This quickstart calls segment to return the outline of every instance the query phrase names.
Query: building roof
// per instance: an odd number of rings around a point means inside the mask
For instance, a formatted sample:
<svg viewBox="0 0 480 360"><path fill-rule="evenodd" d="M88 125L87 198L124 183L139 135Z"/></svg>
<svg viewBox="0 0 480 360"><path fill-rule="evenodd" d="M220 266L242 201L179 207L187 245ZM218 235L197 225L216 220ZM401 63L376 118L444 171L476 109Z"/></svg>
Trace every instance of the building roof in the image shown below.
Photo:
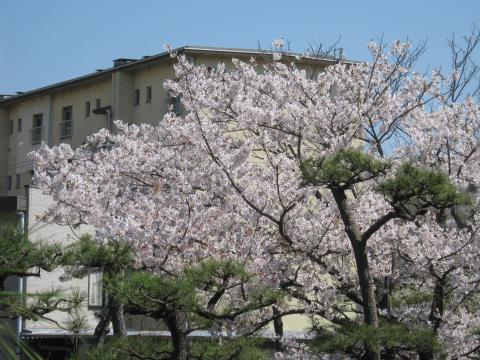
<svg viewBox="0 0 480 360"><path fill-rule="evenodd" d="M164 52L159 54L151 56L146 56L141 59L127 59L121 58L113 61L117 65L107 69L100 69L93 73L25 92L20 92L15 95L3 95L3 99L0 99L0 106L5 105L9 105L40 96L48 94L55 91L77 86L83 83L87 83L109 78L110 74L119 70L134 71L148 65L170 58L170 52ZM268 57L272 56L272 52L259 49L245 49L202 46L184 46L173 50L174 52L188 54L213 54L231 56L242 56L242 57L263 55ZM337 58L330 56L319 56L316 54L302 54L286 52L281 55L291 58L300 57L300 61L312 63L325 63L326 65L338 62ZM354 61L344 60L347 63L355 63Z"/></svg>

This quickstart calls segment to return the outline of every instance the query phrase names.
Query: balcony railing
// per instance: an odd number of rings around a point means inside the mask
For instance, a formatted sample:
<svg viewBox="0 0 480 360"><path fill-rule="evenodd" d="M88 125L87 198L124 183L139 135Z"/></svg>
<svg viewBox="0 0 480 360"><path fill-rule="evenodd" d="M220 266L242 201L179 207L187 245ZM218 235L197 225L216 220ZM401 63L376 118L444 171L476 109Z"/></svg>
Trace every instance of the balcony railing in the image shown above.
<svg viewBox="0 0 480 360"><path fill-rule="evenodd" d="M68 120L60 122L60 135L61 139L68 138L72 136L72 120Z"/></svg>
<svg viewBox="0 0 480 360"><path fill-rule="evenodd" d="M43 139L43 126L38 126L40 127L33 127L30 131L30 136L31 142L32 144L36 144L40 143Z"/></svg>

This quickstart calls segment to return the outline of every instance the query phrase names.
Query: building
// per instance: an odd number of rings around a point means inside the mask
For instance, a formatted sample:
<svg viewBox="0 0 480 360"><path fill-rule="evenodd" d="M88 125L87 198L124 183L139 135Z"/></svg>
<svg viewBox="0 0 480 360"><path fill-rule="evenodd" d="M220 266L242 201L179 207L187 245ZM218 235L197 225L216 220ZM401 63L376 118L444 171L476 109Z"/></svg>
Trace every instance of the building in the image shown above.
<svg viewBox="0 0 480 360"><path fill-rule="evenodd" d="M114 118L133 123L146 123L157 125L167 111L182 112L181 106L177 98L171 97L163 87L164 80L174 78L173 60L168 52L157 55L134 59L121 58L114 60L111 68L96 71L91 74L15 95L0 95L0 219L11 221L24 220L30 239L67 242L73 235L70 229L40 222L37 218L47 206L50 200L31 184L33 165L26 155L31 151L37 149L43 141L50 146L67 143L75 147L80 145L87 136L102 128L111 128ZM29 293L59 285L66 289L78 287L88 291L87 312L89 316L89 327L93 330L97 322L93 314L98 301L99 282L95 275L85 279L60 283L58 279L62 270L45 274L40 278L20 280L12 279L12 287ZM257 50L185 46L175 51L186 55L195 63L214 67L220 62L232 66L232 57L247 60L254 56L260 64L272 54ZM18 322L18 331L31 338L63 339L67 334L52 322ZM299 65L316 72L338 60L330 57L306 56L299 60ZM136 320L127 327L137 330L154 330L151 325ZM305 325L296 320L291 323L291 329L302 329ZM61 323L64 315L52 313L51 317ZM52 340L47 346L62 348ZM285 54L286 58L295 59L294 54Z"/></svg>

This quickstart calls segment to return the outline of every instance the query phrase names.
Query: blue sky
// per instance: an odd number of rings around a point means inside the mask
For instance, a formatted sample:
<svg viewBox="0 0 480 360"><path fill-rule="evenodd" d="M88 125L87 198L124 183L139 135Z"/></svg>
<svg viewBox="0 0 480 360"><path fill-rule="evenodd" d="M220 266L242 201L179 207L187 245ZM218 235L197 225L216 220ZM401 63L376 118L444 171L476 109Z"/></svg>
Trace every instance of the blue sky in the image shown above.
<svg viewBox="0 0 480 360"><path fill-rule="evenodd" d="M311 43L332 43L341 35L340 45L349 59L367 60L366 43L383 35L385 41L409 38L413 41L428 40L428 50L418 67L423 71L428 66L447 66L449 59L445 41L455 31L458 36L468 33L474 23L480 26L480 0L355 0L332 1L242 0L233 1L225 0L136 0L0 0L0 95L29 90L92 72L96 69L110 67L113 59L121 57L135 58L163 52L162 44L168 43L174 46L193 45L256 48L258 43L267 49L275 38L288 39L292 50L301 52Z"/></svg>

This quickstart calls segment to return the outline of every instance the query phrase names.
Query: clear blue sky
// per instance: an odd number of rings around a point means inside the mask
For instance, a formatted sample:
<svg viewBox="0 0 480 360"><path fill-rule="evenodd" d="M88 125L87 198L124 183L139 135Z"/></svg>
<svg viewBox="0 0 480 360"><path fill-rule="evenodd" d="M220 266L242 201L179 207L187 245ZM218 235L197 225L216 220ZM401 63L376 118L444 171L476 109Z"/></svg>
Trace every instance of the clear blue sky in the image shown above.
<svg viewBox="0 0 480 360"><path fill-rule="evenodd" d="M345 0L341 1L285 0L173 0L0 0L0 94L29 90L92 72L96 69L110 67L113 59L121 57L135 58L163 52L162 44L168 43L174 46L193 45L256 48L258 43L268 49L273 39L282 37L290 41L292 50L302 52L308 44L317 42L332 43L341 35L340 46L344 47L347 58L362 60L367 59L366 42L382 35L386 41L409 38L414 41L428 40L428 50L419 67L446 65L449 60L445 41L454 31L459 35L469 32L474 22L480 27L480 0Z"/></svg>

